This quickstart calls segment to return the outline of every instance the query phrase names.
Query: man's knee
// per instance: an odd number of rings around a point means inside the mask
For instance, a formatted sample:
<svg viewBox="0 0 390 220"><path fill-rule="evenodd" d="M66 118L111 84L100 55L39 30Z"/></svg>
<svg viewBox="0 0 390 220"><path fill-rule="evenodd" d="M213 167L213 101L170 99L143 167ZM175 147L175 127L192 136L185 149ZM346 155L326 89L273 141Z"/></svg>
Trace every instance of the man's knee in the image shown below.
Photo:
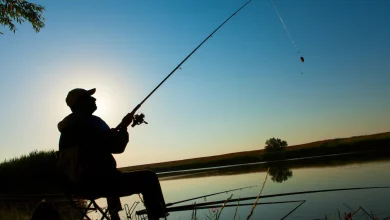
<svg viewBox="0 0 390 220"><path fill-rule="evenodd" d="M128 172L122 173L122 182L128 182L132 183L136 180L138 180L150 182L154 182L158 181L158 179L157 175L154 171L150 170L137 170L139 171Z"/></svg>
<svg viewBox="0 0 390 220"><path fill-rule="evenodd" d="M154 180L158 180L158 176L157 175L154 171L150 170L142 170L144 171L140 171L145 179L152 180L152 181Z"/></svg>

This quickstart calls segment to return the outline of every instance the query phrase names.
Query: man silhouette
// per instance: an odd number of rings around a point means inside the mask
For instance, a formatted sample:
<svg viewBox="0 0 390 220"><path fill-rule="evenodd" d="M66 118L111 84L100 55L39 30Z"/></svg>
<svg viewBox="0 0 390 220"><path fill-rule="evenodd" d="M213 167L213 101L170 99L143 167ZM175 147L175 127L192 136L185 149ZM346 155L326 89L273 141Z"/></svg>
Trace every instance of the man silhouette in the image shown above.
<svg viewBox="0 0 390 220"><path fill-rule="evenodd" d="M165 210L165 203L157 175L152 171L147 170L130 172L120 172L116 167L116 162L112 154L118 154L123 153L129 140L129 135L127 131L127 127L123 127L119 130L112 129L100 118L92 114L97 110L96 99L92 96L96 91L96 89L88 90L77 88L70 91L65 99L72 112L58 123L58 128L61 133L59 144L58 166L60 171L72 188L83 194L91 195L99 197L106 197L109 211L112 220L116 220L120 219L118 213L122 209L119 197L140 193L143 195L144 203L148 213L148 219L152 220L167 216ZM130 124L134 116L130 114L123 118Z"/></svg>

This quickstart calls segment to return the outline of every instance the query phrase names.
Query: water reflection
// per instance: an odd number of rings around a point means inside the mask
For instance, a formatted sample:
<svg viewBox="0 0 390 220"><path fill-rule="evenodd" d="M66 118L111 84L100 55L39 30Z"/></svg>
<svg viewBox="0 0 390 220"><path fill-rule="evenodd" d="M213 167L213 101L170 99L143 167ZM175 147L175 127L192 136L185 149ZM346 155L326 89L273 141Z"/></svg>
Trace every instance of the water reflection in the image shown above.
<svg viewBox="0 0 390 220"><path fill-rule="evenodd" d="M384 162L390 161L390 158L388 153L381 151L366 151L368 152L354 153L349 153L320 156L307 157L283 160L269 161L258 162L254 163L240 164L225 166L214 167L186 170L166 172L158 173L160 181L167 180L197 178L211 176L220 176L235 175L247 173L251 173L266 172L269 167L277 170L282 169L290 170L291 169L314 168L324 168L346 166L353 164L363 164L375 162ZM287 175L287 179L282 181L282 182L292 177L292 172L290 177L289 171L284 171L285 174L281 176ZM280 180L279 178L275 178L276 182ZM280 179L285 179L285 177Z"/></svg>
<svg viewBox="0 0 390 220"><path fill-rule="evenodd" d="M284 166L280 166L276 165L277 166L273 166L269 167L269 175L271 176L271 180L274 182L281 183L288 180L288 179L293 177L293 173L288 167Z"/></svg>

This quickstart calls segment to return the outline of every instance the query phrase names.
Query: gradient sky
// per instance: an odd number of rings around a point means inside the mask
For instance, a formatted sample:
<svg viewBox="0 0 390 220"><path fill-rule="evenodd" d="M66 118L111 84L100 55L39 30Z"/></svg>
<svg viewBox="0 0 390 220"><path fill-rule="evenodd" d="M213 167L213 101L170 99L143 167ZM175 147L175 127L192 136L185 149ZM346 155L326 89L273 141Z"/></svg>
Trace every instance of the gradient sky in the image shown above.
<svg viewBox="0 0 390 220"><path fill-rule="evenodd" d="M276 5L289 31L305 59L302 64L272 5L269 0L254 0L228 22L207 42L145 102L139 111L145 114L148 124L129 129L131 139L125 152L116 156L118 166L125 166L250 150L261 149L268 138L277 137L285 140L291 145L332 138L345 137L390 131L390 74L390 1L348 0L275 0ZM140 102L210 33L245 2L244 0L148 1L73 1L32 1L45 6L46 27L36 34L29 23L20 24L15 35L4 27L0 28L4 35L0 35L0 122L0 160L16 157L34 150L58 149L59 132L56 124L71 112L64 101L69 90L78 87L87 89L97 88L96 94L98 109L95 113L113 127Z"/></svg>

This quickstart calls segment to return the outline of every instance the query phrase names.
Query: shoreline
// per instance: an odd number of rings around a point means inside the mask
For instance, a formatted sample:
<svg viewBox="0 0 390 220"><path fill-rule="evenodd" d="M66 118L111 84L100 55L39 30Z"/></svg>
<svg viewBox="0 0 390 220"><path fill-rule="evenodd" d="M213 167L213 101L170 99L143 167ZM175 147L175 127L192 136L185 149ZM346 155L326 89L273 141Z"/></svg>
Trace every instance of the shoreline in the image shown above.
<svg viewBox="0 0 390 220"><path fill-rule="evenodd" d="M227 154L189 159L165 162L117 168L123 172L148 169L158 173L164 173L178 171L200 169L206 169L212 167L233 166L237 166L241 164L275 162L280 162L288 160L292 160L302 158L309 158L322 157L332 155L350 154L367 152L372 151L379 151L390 152L390 132L376 134L359 136L347 138L340 138L321 141L286 147L284 150L275 152L267 152L263 149L259 150L239 152Z"/></svg>
<svg viewBox="0 0 390 220"><path fill-rule="evenodd" d="M190 178L233 175L250 173L261 172L266 172L268 168L280 169L284 169L288 170L293 169L318 168L337 167L346 166L354 164L360 164L384 162L389 162L390 160L389 151L385 152L383 151L367 151L363 152L360 152L341 154L326 155L322 156L299 158L277 161L271 161L254 163L250 163L237 165L216 167L188 170L156 173L162 181L168 180Z"/></svg>

